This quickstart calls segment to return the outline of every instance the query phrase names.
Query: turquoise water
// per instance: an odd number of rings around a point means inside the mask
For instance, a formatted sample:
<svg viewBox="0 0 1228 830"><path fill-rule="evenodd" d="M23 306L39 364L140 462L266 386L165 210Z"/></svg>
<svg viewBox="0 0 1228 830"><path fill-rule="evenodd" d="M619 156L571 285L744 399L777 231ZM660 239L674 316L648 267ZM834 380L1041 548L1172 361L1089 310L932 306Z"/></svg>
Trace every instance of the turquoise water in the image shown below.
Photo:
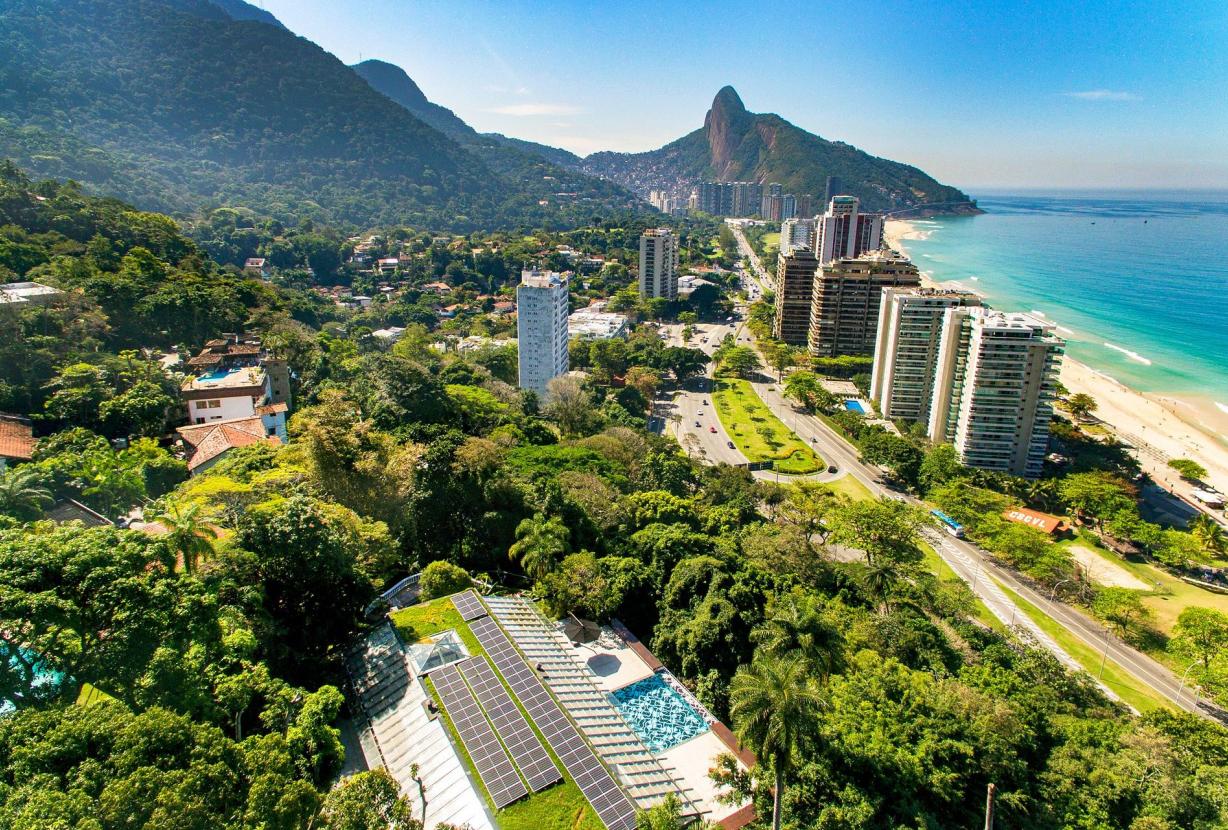
<svg viewBox="0 0 1228 830"><path fill-rule="evenodd" d="M657 673L650 677L613 692L615 703L629 726L653 753L663 752L708 730L707 722L689 703Z"/></svg>
<svg viewBox="0 0 1228 830"><path fill-rule="evenodd" d="M27 661L32 663L34 672L33 685L37 687L51 686L56 688L64 681L64 675L50 668L33 652L24 649L20 651ZM13 654L6 643L0 642L0 660L5 660L16 676L20 676L22 670L17 656ZM0 698L0 716L14 711L15 707L12 700Z"/></svg>
<svg viewBox="0 0 1228 830"><path fill-rule="evenodd" d="M979 197L985 215L914 221L920 237L902 243L920 269L939 282L955 281L982 294L999 309L1038 312L1059 326L1059 333L1067 339L1069 355L1140 391L1195 394L1228 403L1228 192L1120 192L990 195Z"/></svg>
<svg viewBox="0 0 1228 830"><path fill-rule="evenodd" d="M866 414L866 410L859 401L853 400L845 400L845 408L849 411L861 414Z"/></svg>

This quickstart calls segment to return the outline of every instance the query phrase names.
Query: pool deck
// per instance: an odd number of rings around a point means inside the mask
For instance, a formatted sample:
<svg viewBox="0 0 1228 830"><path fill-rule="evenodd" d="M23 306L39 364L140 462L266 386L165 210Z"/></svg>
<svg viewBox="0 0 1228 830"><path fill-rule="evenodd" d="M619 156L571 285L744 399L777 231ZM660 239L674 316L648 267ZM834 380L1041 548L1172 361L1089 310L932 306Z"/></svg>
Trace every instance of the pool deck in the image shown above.
<svg viewBox="0 0 1228 830"><path fill-rule="evenodd" d="M707 774L721 754L731 753L746 771L755 765L755 755L740 746L731 730L718 720L700 734L654 756L677 780L687 794L700 807L704 819L716 823L725 830L737 830L755 819L753 804L748 802L734 805L723 804L718 801L719 789ZM613 620L600 639L592 643L571 646L576 656L589 667L600 689L609 693L668 670L630 630L618 620Z"/></svg>

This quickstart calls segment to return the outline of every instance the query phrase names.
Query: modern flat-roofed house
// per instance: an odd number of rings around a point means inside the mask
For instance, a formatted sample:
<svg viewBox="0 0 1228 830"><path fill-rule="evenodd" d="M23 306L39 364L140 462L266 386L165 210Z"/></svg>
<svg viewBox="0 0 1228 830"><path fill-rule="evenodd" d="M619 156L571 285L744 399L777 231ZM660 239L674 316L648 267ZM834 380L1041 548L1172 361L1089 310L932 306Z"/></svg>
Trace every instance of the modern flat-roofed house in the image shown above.
<svg viewBox="0 0 1228 830"><path fill-rule="evenodd" d="M263 280L268 280L272 274L265 258L248 258L245 263L244 270L247 274L258 277Z"/></svg>
<svg viewBox="0 0 1228 830"><path fill-rule="evenodd" d="M0 284L0 305L46 305L55 297L62 293L59 289L39 283L26 281Z"/></svg>
<svg viewBox="0 0 1228 830"><path fill-rule="evenodd" d="M26 419L17 416L0 413L0 472L14 464L31 461L35 442L31 423Z"/></svg>

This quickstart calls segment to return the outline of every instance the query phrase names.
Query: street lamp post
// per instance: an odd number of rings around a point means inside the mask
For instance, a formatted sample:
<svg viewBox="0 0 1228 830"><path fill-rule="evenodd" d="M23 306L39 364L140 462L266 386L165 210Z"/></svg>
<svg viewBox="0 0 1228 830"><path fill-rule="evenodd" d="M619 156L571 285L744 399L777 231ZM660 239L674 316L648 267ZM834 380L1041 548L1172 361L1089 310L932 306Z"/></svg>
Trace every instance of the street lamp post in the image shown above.
<svg viewBox="0 0 1228 830"><path fill-rule="evenodd" d="M1054 602L1057 590L1062 584L1074 581L1071 579L1064 579L1055 584L1051 592L1050 599L1049 597L1050 602Z"/></svg>
<svg viewBox="0 0 1228 830"><path fill-rule="evenodd" d="M1102 679L1103 673L1107 660L1107 654L1109 638L1109 632L1107 626L1104 629L1104 648L1102 658L1097 677L1098 682Z"/></svg>
<svg viewBox="0 0 1228 830"><path fill-rule="evenodd" d="M1186 682L1188 675L1192 668L1200 662L1200 660L1194 660L1187 667L1181 678L1178 694L1175 702L1180 705Z"/></svg>

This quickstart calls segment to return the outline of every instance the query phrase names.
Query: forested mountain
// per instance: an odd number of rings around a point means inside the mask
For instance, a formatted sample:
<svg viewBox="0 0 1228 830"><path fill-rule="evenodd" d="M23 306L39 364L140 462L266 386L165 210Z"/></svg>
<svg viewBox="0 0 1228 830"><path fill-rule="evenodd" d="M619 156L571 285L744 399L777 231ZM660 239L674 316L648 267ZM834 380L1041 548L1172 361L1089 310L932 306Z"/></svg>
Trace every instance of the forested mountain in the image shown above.
<svg viewBox="0 0 1228 830"><path fill-rule="evenodd" d="M895 210L928 203L967 202L968 196L955 188L943 185L915 167L872 156L846 143L830 141L804 131L775 114L749 113L734 88L727 86L718 91L703 127L657 150L635 154L607 152L597 153L584 158L582 170L608 178L647 196L647 190L664 186L686 186L705 180L779 182L786 193L811 194L822 200L828 175L839 177L843 192L859 196L866 207L875 210ZM953 204L948 210L961 210Z"/></svg>
<svg viewBox="0 0 1228 830"><path fill-rule="evenodd" d="M234 20L251 20L285 28L283 24L271 13L266 10L240 0L210 0L213 4L221 8Z"/></svg>
<svg viewBox="0 0 1228 830"><path fill-rule="evenodd" d="M361 225L403 223L426 227L464 229L500 222L544 226L568 224L597 213L634 206L634 198L616 187L578 174L554 175L558 171L533 156L491 160L468 150L374 90L343 63L314 44L279 27L232 20L222 8L204 0L7 0L0 8L0 157L11 157L35 174L69 177L147 208L182 210L218 204L241 205L286 220L309 216Z"/></svg>
<svg viewBox="0 0 1228 830"><path fill-rule="evenodd" d="M351 67L375 89L403 106L428 124L464 144L485 148L511 147L539 156L560 167L577 170L581 167L581 158L566 150L496 133L479 133L451 110L430 101L403 69L387 62L376 60L368 60Z"/></svg>

